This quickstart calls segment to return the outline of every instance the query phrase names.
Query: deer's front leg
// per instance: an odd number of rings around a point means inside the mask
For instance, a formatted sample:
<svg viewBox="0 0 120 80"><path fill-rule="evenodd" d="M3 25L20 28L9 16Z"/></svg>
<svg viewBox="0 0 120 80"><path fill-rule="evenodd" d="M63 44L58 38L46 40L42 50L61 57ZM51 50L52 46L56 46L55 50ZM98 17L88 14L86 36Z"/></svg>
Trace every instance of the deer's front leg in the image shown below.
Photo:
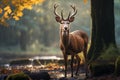
<svg viewBox="0 0 120 80"><path fill-rule="evenodd" d="M73 65L74 55L71 55L71 77L73 77Z"/></svg>
<svg viewBox="0 0 120 80"><path fill-rule="evenodd" d="M65 53L64 55L64 59L65 69L65 77L67 77L67 61L68 57Z"/></svg>

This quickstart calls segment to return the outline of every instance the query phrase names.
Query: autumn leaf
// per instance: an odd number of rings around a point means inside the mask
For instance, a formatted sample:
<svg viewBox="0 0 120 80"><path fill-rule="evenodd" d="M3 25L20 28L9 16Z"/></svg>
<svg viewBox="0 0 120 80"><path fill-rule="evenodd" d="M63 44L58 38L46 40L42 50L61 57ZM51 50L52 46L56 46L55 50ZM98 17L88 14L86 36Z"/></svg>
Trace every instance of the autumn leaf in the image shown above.
<svg viewBox="0 0 120 80"><path fill-rule="evenodd" d="M1 14L3 10L0 8L0 14Z"/></svg>
<svg viewBox="0 0 120 80"><path fill-rule="evenodd" d="M5 13L10 14L12 11L10 7L11 6L8 6L4 8Z"/></svg>
<svg viewBox="0 0 120 80"><path fill-rule="evenodd" d="M19 17L17 16L13 16L13 17L15 20L19 20Z"/></svg>
<svg viewBox="0 0 120 80"><path fill-rule="evenodd" d="M20 17L24 15L23 14L22 12L17 12L16 16Z"/></svg>
<svg viewBox="0 0 120 80"><path fill-rule="evenodd" d="M9 7L11 6L6 6L4 9L5 11L11 8Z"/></svg>
<svg viewBox="0 0 120 80"><path fill-rule="evenodd" d="M40 0L36 1L36 3L34 0L30 0L35 2L34 4L42 3L46 0Z"/></svg>
<svg viewBox="0 0 120 80"><path fill-rule="evenodd" d="M24 6L20 5L22 6L19 6L19 10L23 11L24 10Z"/></svg>
<svg viewBox="0 0 120 80"><path fill-rule="evenodd" d="M32 6L27 6L26 8L30 10L32 9Z"/></svg>
<svg viewBox="0 0 120 80"><path fill-rule="evenodd" d="M8 13L4 13L3 17L5 18L9 18Z"/></svg>

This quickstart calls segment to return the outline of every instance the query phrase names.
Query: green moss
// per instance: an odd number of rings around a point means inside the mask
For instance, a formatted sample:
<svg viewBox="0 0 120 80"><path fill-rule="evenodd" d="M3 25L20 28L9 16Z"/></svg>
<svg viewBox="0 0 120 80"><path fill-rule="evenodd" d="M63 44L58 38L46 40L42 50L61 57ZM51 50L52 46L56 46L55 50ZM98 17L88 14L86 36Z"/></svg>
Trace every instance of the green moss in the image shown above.
<svg viewBox="0 0 120 80"><path fill-rule="evenodd" d="M120 57L119 55L115 62L115 75L118 75L116 76L120 75Z"/></svg>
<svg viewBox="0 0 120 80"><path fill-rule="evenodd" d="M112 61L116 60L116 58L120 55L118 50L115 46L111 44L107 49L105 48L106 49L102 52L101 57L100 55L98 59L106 60L109 61L107 60Z"/></svg>
<svg viewBox="0 0 120 80"><path fill-rule="evenodd" d="M23 73L17 73L15 74L11 74L5 79L8 80L31 80L29 76Z"/></svg>

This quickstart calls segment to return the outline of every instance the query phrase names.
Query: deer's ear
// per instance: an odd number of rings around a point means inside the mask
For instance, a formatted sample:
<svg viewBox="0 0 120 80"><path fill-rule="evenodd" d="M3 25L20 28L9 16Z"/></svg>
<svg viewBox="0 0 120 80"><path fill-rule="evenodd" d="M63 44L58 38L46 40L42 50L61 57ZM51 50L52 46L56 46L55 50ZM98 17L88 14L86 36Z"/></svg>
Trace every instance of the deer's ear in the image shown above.
<svg viewBox="0 0 120 80"><path fill-rule="evenodd" d="M58 16L56 17L55 18L57 22L61 22L60 16L59 18Z"/></svg>
<svg viewBox="0 0 120 80"><path fill-rule="evenodd" d="M70 17L69 20L69 22L73 22L74 21L74 17Z"/></svg>

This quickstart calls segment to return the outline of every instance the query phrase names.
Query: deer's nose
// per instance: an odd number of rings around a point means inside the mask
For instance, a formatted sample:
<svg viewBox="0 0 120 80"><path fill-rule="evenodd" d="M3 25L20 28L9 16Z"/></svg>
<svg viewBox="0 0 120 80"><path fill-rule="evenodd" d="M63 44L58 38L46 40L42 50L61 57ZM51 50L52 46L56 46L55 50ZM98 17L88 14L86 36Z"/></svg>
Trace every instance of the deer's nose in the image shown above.
<svg viewBox="0 0 120 80"><path fill-rule="evenodd" d="M67 27L63 28L66 30L67 30Z"/></svg>

